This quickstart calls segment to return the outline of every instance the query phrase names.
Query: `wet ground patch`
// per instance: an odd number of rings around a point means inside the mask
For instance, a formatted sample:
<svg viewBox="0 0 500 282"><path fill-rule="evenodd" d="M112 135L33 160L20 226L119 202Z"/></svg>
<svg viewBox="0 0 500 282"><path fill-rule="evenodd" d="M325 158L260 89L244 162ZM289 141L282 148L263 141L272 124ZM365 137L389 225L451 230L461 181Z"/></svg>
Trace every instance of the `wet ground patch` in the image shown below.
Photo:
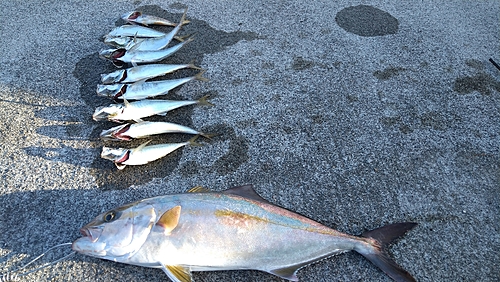
<svg viewBox="0 0 500 282"><path fill-rule="evenodd" d="M406 71L406 69L401 67L387 67L386 69L382 70L377 70L373 72L373 76L380 80L387 80L394 76L398 75L401 72Z"/></svg>
<svg viewBox="0 0 500 282"><path fill-rule="evenodd" d="M500 82L496 81L492 76L483 72L470 76L460 77L456 79L453 86L453 90L461 94L469 94L476 91L483 95L491 95L493 90L499 92L500 92Z"/></svg>
<svg viewBox="0 0 500 282"><path fill-rule="evenodd" d="M213 140L208 142L211 144L228 140L229 144L228 148L225 154L220 157L210 166L202 166L193 161L187 162L180 167L181 173L185 176L206 172L216 172L221 175L226 175L237 170L239 167L249 159L248 152L248 141L242 136L238 136L235 132L233 128L226 124L218 124L202 129L207 132L216 132L218 135Z"/></svg>
<svg viewBox="0 0 500 282"><path fill-rule="evenodd" d="M397 19L387 12L368 5L359 5L345 8L338 12L335 18L338 25L345 30L356 35L368 37L381 36L397 33L399 24Z"/></svg>

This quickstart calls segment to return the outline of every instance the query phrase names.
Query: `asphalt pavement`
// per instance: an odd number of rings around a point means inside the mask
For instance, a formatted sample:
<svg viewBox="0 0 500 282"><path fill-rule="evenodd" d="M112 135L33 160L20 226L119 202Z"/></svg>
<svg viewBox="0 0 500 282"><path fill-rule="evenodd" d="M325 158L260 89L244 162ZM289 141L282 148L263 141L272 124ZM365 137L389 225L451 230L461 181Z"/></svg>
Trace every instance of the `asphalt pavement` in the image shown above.
<svg viewBox="0 0 500 282"><path fill-rule="evenodd" d="M500 281L500 71L488 59L500 62L500 1L307 1L74 1L5 1L0 1L0 178L0 274L20 266L54 245L80 238L79 228L104 211L135 200L160 195L184 192L197 184L217 191L250 183L263 198L343 232L355 234L396 222L418 222L418 226L390 247L391 256L419 281ZM217 136L210 139L200 138L201 147L188 146L147 165L118 170L111 161L99 158L103 146L134 148L143 142L119 143L101 141L98 133L116 124L91 120L95 108L113 102L94 93L101 74L117 69L109 62L99 58L98 51L107 48L101 37L123 22L119 15L135 9L178 22L186 6L188 23L179 34L194 35L195 40L164 62L173 63L193 63L207 70L209 82L193 81L177 88L163 98L177 100L198 99L208 94L214 106L192 106L173 111L165 117L148 118L179 123ZM127 265L78 255L22 278L26 281L168 281L162 270ZM298 272L300 281L391 281L386 275L357 253L345 253L305 267ZM257 271L194 272L194 281L285 281L275 276ZM175 134L152 137L151 144L185 142L190 135ZM69 247L50 255L41 263L53 260L69 252ZM183 70L168 77L181 77L195 74L196 70ZM168 26L156 29L169 32Z"/></svg>

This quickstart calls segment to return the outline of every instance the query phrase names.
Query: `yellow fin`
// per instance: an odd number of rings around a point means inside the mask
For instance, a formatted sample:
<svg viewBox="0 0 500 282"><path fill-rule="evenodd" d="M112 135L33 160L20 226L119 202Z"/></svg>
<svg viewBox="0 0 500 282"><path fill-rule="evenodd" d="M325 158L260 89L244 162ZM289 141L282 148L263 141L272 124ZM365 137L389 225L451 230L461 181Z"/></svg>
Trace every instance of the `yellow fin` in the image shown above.
<svg viewBox="0 0 500 282"><path fill-rule="evenodd" d="M209 189L199 185L197 186L196 186L192 188L187 191L189 193L199 193L210 192L210 190Z"/></svg>
<svg viewBox="0 0 500 282"><path fill-rule="evenodd" d="M181 210L181 206L175 206L164 213L157 222L156 225L161 227L164 229L163 233L167 235L169 234L174 230L177 225L178 224Z"/></svg>
<svg viewBox="0 0 500 282"><path fill-rule="evenodd" d="M192 281L192 277L190 269L186 267L178 265L167 265L163 266L162 268L163 270L172 281L181 282L190 282Z"/></svg>

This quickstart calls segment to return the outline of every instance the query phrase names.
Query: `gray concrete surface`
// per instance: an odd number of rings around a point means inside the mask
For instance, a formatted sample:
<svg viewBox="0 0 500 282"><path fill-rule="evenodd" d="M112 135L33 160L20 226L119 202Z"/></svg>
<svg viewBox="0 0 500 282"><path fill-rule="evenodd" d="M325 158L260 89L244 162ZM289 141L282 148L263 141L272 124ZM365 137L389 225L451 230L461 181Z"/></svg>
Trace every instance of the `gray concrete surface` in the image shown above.
<svg viewBox="0 0 500 282"><path fill-rule="evenodd" d="M105 1L4 1L0 1L0 117L0 272L19 266L52 246L79 238L79 228L102 211L141 198L184 191L198 184L217 191L251 182L264 198L344 232L355 234L390 223L415 220L420 225L391 247L392 256L419 281L499 281L500 101L500 71L487 61L490 57L500 63L499 1L408 1L389 4L384 1ZM99 158L100 150L105 143L97 139L99 132L113 124L90 119L95 107L111 102L94 94L100 73L112 71L115 67L97 57L97 52L105 47L100 38L118 24L121 13L137 9L177 21L186 5L190 21L181 34L196 34L196 40L167 61L179 64L194 61L207 70L208 82L191 82L179 88L166 98L193 99L210 93L215 107L191 107L175 111L166 118L207 132L220 133L219 137L203 141L204 147L186 147L159 161L140 167L129 167L119 172L111 162ZM167 281L162 270L134 267L79 255L24 278L28 281ZM390 281L384 274L358 254L348 253L305 267L298 274L301 281ZM256 271L195 272L195 281L282 281L276 277ZM187 135L153 137L153 143L188 140ZM176 76L192 74L188 70Z"/></svg>

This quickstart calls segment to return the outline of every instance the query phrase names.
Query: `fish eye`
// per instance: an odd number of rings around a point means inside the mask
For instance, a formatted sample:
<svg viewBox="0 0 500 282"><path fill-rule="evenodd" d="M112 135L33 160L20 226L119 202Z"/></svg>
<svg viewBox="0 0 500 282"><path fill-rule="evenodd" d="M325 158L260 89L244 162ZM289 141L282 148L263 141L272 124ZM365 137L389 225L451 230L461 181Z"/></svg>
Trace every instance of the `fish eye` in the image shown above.
<svg viewBox="0 0 500 282"><path fill-rule="evenodd" d="M108 213L104 215L103 219L105 222L109 222L113 220L114 219L116 214L115 213L114 211L112 211L108 212Z"/></svg>

